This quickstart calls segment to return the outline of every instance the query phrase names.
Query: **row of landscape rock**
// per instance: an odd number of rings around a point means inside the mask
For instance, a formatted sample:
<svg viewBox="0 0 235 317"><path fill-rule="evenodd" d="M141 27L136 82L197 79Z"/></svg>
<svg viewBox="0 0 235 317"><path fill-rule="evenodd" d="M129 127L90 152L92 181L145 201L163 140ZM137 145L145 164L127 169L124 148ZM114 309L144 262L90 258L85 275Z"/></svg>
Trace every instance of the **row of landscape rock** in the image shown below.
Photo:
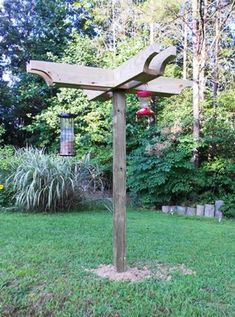
<svg viewBox="0 0 235 317"><path fill-rule="evenodd" d="M197 216L214 217L218 218L222 218L223 217L223 213L221 212L221 208L224 203L224 201L220 200L218 200L213 204L198 205L195 207L175 206L168 206L166 205L162 206L162 212L167 213L174 213L182 215Z"/></svg>

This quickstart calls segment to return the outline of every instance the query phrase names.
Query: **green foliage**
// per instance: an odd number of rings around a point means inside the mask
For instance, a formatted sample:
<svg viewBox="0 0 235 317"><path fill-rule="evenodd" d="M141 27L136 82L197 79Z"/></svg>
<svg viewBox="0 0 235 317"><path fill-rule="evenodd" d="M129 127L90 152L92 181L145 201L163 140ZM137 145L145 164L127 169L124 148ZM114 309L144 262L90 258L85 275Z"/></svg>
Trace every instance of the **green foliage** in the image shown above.
<svg viewBox="0 0 235 317"><path fill-rule="evenodd" d="M111 168L111 126L112 122L111 113L111 103L89 102L80 90L63 88L58 91L56 95L50 98L50 106L34 117L32 124L27 127L27 131L33 135L37 136L37 141L33 143L40 147L47 147L51 152L58 151L59 145L59 126L58 113L68 111L72 113L76 113L78 116L76 120L76 150L78 158L82 158L86 153L90 153L92 160L100 166L105 171L109 173ZM88 65L94 65L98 63L97 57L97 51L94 47L93 42L87 37L74 33L72 42L65 52L63 58L59 61L70 63L76 63Z"/></svg>
<svg viewBox="0 0 235 317"><path fill-rule="evenodd" d="M77 114L76 125L76 141L77 159L82 159L88 152L93 162L98 163L110 184L112 179L112 109L111 102L89 102L79 90L47 88L41 79L25 73L25 64L29 59L50 60L57 62L104 67L116 67L136 54L154 40L162 46L176 45L179 52L176 63L167 65L164 76L182 78L182 31L185 25L176 17L185 14L182 1L157 2L152 0L132 2L131 7L128 1L94 1L48 0L46 7L43 0L5 0L0 12L2 18L0 52L2 57L1 66L13 76L9 85L0 77L0 144L10 144L21 147L30 144L44 148L50 153L59 152L59 126L58 113L68 111ZM229 35L221 38L220 61L219 88L224 89L218 96L215 104L211 91L211 65L214 65L213 54L208 54L208 63L205 101L201 108L200 128L201 138L196 144L192 140L192 93L190 88L177 96L166 98L157 97L156 105L152 104L157 114L156 131L154 125L147 131L148 123L145 117L135 121L135 113L138 108L137 98L133 95L127 95L127 152L128 156L129 190L133 196L138 196L141 204L156 205L169 202L176 203L186 202L193 204L200 202L212 202L216 199L222 199L234 196L234 171L235 143L234 118L235 105L233 79L233 61L232 38L227 24L223 34ZM10 155L15 163L14 167L3 157L0 173L7 175L17 167L17 160L15 156ZM196 171L191 162L192 148L199 148L200 166ZM191 39L188 37L187 72L189 77L192 72ZM217 8L213 5L210 10ZM191 20L189 12L189 25Z"/></svg>
<svg viewBox="0 0 235 317"><path fill-rule="evenodd" d="M223 196L224 202L224 204L221 209L223 213L226 217L233 218L235 218L235 195L233 194Z"/></svg>
<svg viewBox="0 0 235 317"><path fill-rule="evenodd" d="M0 124L0 146L3 142L3 140L2 136L4 135L5 131L3 124Z"/></svg>
<svg viewBox="0 0 235 317"><path fill-rule="evenodd" d="M8 184L12 184L15 192L15 200L16 206L22 209L32 211L48 211L69 210L77 206L84 196L84 192L87 192L91 184L94 179L95 173L94 167L88 164L87 162L77 161L75 159L45 154L43 150L30 148L26 149L22 149L17 151L15 155L21 160L16 170L8 180Z"/></svg>
<svg viewBox="0 0 235 317"><path fill-rule="evenodd" d="M218 99L218 107L214 109L209 95L204 105L204 112L202 130L202 137L196 145L200 152L201 162L197 170L191 163L192 151L195 145L191 136L192 130L192 123L191 92L185 91L179 96L157 100L158 128L147 131L136 131L133 126L134 133L140 141L135 143L128 159L128 183L131 196L141 204L147 205L176 204L196 205L198 203L213 203L218 199L224 199L227 203L224 208L226 216L232 216L234 212L233 198L235 195L235 158L234 103L234 96L230 91L221 93Z"/></svg>
<svg viewBox="0 0 235 317"><path fill-rule="evenodd" d="M38 77L30 75L26 73L26 63L31 59L48 61L62 58L75 30L77 33L90 36L94 34L94 30L92 23L86 23L92 19L86 10L74 6L74 0L49 0L46 2L42 0L5 0L0 8L0 16L1 20L0 35L1 40L0 45L0 64L1 68L0 77L0 95L1 99L0 112L0 124L3 123L6 131L4 141L8 144L12 144L18 147L37 143L41 133L35 133L31 130L27 130L24 128L30 126L34 117L44 109L50 105L51 96L54 96L57 90L48 88L42 79ZM2 81L2 75L11 75L6 77L7 82Z"/></svg>
<svg viewBox="0 0 235 317"><path fill-rule="evenodd" d="M4 186L2 190L0 190L0 207L11 207L14 203L14 192L12 184L11 185L10 183L8 187L6 187L7 180L10 175L15 171L20 161L18 157L14 155L15 149L10 146L7 146L0 148L0 184Z"/></svg>
<svg viewBox="0 0 235 317"><path fill-rule="evenodd" d="M155 131L149 131L139 147L129 156L128 165L128 183L132 196L136 196L141 204L158 206L167 202L175 203L180 199L185 199L192 191L194 187L194 183L195 169L190 160L191 151L193 142L189 137L180 137L177 141L168 136L163 136L159 130L156 135Z"/></svg>

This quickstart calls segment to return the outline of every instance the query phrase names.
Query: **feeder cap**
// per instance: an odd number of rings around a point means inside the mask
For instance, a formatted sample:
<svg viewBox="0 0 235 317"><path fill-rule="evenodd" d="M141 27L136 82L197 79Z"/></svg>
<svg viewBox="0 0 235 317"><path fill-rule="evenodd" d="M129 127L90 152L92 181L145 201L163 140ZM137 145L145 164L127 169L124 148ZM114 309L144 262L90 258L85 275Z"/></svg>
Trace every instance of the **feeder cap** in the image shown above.
<svg viewBox="0 0 235 317"><path fill-rule="evenodd" d="M57 115L59 116L57 117L62 118L75 118L78 116L76 114L66 113L67 112L63 112Z"/></svg>
<svg viewBox="0 0 235 317"><path fill-rule="evenodd" d="M146 108L142 108L136 112L136 115L139 116L152 116L154 115L154 111L149 108L150 107L144 107Z"/></svg>
<svg viewBox="0 0 235 317"><path fill-rule="evenodd" d="M139 97L144 97L142 98L146 97L149 97L153 94L149 91L145 90L139 90L141 91L137 91L136 95Z"/></svg>

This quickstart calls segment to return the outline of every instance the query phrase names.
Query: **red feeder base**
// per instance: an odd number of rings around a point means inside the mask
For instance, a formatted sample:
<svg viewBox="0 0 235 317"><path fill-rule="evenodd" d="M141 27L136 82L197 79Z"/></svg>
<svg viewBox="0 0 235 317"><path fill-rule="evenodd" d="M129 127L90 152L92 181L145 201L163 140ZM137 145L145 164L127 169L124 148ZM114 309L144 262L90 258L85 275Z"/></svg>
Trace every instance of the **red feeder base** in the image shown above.
<svg viewBox="0 0 235 317"><path fill-rule="evenodd" d="M142 108L136 112L136 114L138 117L143 116L153 116L154 114L154 110L153 112L150 108L146 107L144 108Z"/></svg>

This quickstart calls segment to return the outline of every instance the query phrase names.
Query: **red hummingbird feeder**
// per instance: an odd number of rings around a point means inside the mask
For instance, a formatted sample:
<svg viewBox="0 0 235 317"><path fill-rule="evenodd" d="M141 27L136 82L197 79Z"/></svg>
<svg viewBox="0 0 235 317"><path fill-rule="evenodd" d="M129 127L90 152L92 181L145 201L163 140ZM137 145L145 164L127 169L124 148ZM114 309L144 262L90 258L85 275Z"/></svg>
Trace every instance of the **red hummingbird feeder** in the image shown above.
<svg viewBox="0 0 235 317"><path fill-rule="evenodd" d="M140 104L140 109L136 112L136 116L139 117L145 116L149 117L154 116L154 112L150 107L151 97L152 93L146 90L141 90L136 93L136 94L139 100Z"/></svg>

